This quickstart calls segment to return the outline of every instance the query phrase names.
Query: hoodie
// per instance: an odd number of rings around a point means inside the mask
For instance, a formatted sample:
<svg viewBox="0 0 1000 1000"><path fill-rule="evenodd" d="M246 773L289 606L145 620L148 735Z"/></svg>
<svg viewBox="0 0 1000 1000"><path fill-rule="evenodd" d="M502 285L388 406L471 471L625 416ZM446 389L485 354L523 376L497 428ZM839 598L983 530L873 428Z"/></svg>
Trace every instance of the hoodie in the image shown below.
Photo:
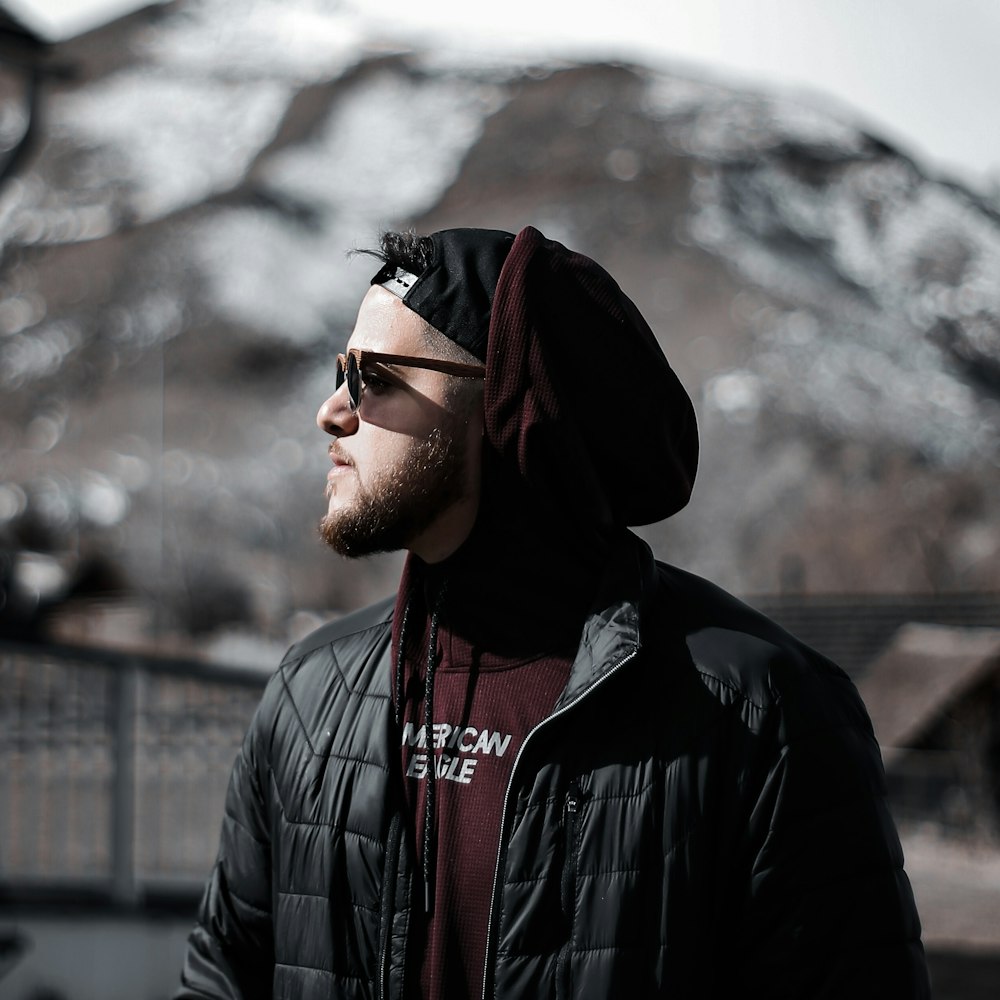
<svg viewBox="0 0 1000 1000"><path fill-rule="evenodd" d="M549 714L565 686L604 567L629 526L663 519L683 507L691 494L699 448L693 406L637 308L601 266L528 227L515 237L495 231L455 230L434 234L435 256L414 290L418 313L437 308L427 288L461 289L487 319L482 498L474 530L455 554L435 566L410 555L401 581L393 628L396 716L407 810L424 889L412 936L422 998L474 994L484 962L490 896L504 793L518 749L530 730ZM430 315L439 329L448 325L439 309Z"/></svg>

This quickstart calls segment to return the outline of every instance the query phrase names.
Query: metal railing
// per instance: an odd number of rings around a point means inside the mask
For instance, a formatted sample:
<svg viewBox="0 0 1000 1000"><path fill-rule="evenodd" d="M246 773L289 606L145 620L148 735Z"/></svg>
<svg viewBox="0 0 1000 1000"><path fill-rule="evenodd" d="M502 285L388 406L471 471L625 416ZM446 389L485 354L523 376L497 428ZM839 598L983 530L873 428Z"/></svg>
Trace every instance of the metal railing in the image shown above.
<svg viewBox="0 0 1000 1000"><path fill-rule="evenodd" d="M7 900L86 896L132 906L159 892L189 897L206 877L215 854L229 772L266 679L260 673L190 662L82 648L0 643L0 894Z"/></svg>

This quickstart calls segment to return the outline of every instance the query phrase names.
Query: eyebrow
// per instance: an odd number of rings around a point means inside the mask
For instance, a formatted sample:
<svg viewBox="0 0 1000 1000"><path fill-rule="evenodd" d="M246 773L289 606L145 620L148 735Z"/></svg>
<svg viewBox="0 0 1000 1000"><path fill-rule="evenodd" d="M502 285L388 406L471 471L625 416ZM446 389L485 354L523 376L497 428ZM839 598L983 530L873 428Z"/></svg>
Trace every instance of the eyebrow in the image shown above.
<svg viewBox="0 0 1000 1000"><path fill-rule="evenodd" d="M404 373L400 370L400 366L394 365L384 361L374 360L364 360L359 367L363 378L367 372L374 372L380 376L399 383L409 385Z"/></svg>
<svg viewBox="0 0 1000 1000"><path fill-rule="evenodd" d="M485 378L486 369L484 365L476 365L422 356L401 355L368 350L361 348L350 348L347 353L355 352L361 355L360 364L367 362L437 371L458 376Z"/></svg>

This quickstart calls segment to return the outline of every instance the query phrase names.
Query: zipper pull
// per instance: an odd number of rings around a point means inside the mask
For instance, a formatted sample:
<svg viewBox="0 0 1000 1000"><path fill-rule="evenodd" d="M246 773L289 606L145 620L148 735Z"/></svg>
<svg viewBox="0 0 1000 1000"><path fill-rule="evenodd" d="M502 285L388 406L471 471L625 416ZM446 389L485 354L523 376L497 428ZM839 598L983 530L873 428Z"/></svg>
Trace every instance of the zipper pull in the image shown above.
<svg viewBox="0 0 1000 1000"><path fill-rule="evenodd" d="M576 814L579 808L580 803L584 797L584 792L577 781L573 780L570 784L567 790L565 804L565 811L569 814Z"/></svg>
<svg viewBox="0 0 1000 1000"><path fill-rule="evenodd" d="M577 816L583 793L575 779L568 787L564 805L563 822L564 854L562 872L560 883L560 893L562 908L567 920L571 922L573 918L578 846Z"/></svg>

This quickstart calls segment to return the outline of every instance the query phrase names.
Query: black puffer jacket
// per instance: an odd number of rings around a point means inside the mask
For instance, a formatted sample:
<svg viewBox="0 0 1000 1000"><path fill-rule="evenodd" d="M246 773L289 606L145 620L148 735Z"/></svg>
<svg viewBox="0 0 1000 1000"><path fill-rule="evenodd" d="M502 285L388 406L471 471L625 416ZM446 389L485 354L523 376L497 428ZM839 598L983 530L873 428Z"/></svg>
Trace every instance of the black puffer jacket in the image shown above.
<svg viewBox="0 0 1000 1000"><path fill-rule="evenodd" d="M516 761L505 804L483 996L524 1000L543 997L608 998L915 998L929 995L918 924L897 837L885 804L882 766L866 713L846 675L770 622L708 583L653 560L645 545L630 538L610 565L564 693L552 715L529 736ZM402 998L408 989L407 932L414 881L410 836L404 833L397 744L390 703L391 604L385 603L322 629L290 651L268 688L232 775L219 857L190 940L179 998Z"/></svg>

